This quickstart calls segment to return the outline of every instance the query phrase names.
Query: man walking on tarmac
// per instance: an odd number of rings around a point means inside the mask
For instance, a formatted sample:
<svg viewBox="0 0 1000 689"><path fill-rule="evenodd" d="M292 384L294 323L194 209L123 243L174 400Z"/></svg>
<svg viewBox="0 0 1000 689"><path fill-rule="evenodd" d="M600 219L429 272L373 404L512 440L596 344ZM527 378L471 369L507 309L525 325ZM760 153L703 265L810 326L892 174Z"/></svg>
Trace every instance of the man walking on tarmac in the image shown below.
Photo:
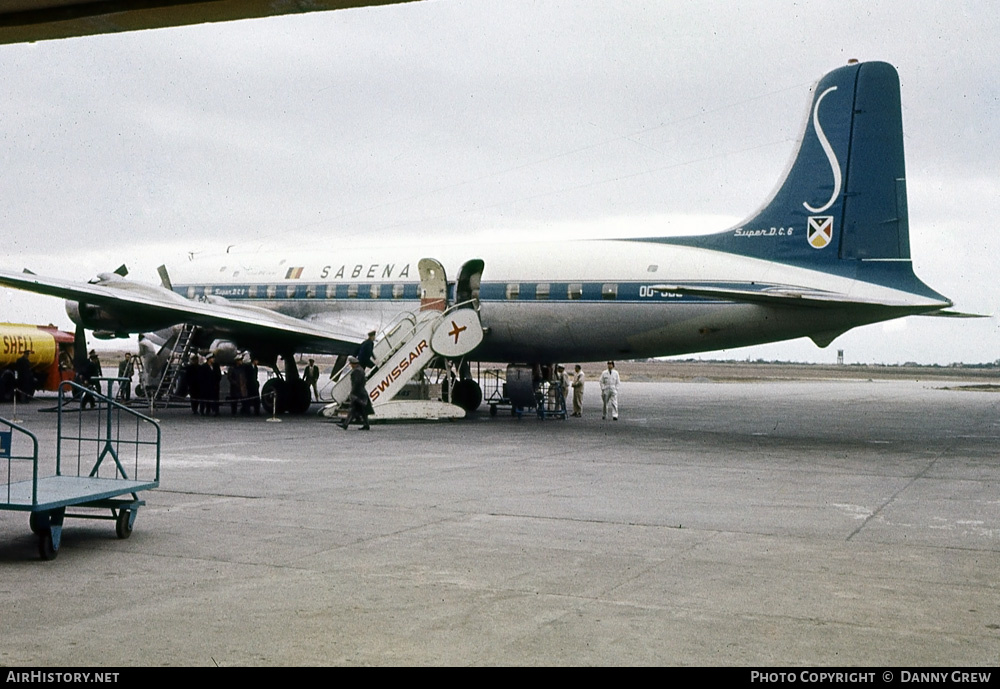
<svg viewBox="0 0 1000 689"><path fill-rule="evenodd" d="M366 381L366 375L365 370L357 357L352 356L347 359L351 368L350 376L351 384L351 392L349 398L350 405L348 416L339 425L346 430L352 422L359 421L363 424L361 430L370 430L368 418L371 409L371 405L365 385Z"/></svg>
<svg viewBox="0 0 1000 689"><path fill-rule="evenodd" d="M607 366L607 370L603 372L600 378L600 383L603 405L602 419L606 419L609 409L614 421L618 421L618 389L620 382L620 378L613 361L608 361Z"/></svg>

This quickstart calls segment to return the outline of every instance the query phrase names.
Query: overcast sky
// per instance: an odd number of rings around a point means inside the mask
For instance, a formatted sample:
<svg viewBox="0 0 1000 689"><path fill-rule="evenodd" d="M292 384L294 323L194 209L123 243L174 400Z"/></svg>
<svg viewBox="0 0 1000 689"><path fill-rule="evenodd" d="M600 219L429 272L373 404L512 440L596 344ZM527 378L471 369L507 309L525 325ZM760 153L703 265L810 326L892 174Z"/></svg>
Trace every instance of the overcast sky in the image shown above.
<svg viewBox="0 0 1000 689"><path fill-rule="evenodd" d="M997 203L1000 130L1000 13L987 2L592 2L423 0L415 3L0 47L0 230L4 239L3 267L84 279L127 262L134 277L156 282L156 265L180 261L188 252L287 243L333 253L339 246L428 239L494 241L677 234L727 229L755 210L774 188L794 151L815 80L850 59L889 61L901 74L912 250L916 274L966 312L996 313L1000 238L987 215ZM824 350L805 340L701 356L832 362L841 348L848 362L982 362L1000 359L998 318L975 321L916 317L850 331ZM70 324L60 300L2 290L3 320Z"/></svg>

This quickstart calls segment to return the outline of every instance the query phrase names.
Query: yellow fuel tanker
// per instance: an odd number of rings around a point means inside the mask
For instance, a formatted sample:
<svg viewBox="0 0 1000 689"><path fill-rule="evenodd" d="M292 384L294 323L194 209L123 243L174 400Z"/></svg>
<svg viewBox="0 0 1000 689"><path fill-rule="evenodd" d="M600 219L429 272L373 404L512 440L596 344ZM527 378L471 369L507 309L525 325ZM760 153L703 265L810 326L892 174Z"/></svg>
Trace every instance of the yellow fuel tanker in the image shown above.
<svg viewBox="0 0 1000 689"><path fill-rule="evenodd" d="M61 381L67 379L72 380L74 375L73 368L74 334L59 330L54 326L38 326L22 324L0 323L0 401L7 402L12 400L17 383L17 372L20 358L27 352L33 381L31 392L39 389L56 390Z"/></svg>

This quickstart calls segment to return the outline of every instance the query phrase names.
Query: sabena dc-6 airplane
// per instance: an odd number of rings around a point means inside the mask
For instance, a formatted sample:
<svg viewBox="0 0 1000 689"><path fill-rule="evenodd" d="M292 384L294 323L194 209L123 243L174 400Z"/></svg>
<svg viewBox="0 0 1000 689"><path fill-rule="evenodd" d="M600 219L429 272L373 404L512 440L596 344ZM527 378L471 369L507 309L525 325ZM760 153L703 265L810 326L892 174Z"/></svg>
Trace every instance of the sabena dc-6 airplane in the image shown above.
<svg viewBox="0 0 1000 689"><path fill-rule="evenodd" d="M91 284L0 270L1 285L66 298L69 315L79 325L111 335L148 332L182 324L197 325L202 348L228 343L274 366L279 355L286 361L283 381L276 384L288 411L305 411L310 397L294 366L295 353L354 354L367 331L395 323L400 313L457 304L445 317L432 348L418 342L387 345L369 386L374 398L390 396L386 388L422 355L463 356L465 361L533 364L677 355L807 337L822 347L853 327L916 314L950 315L951 301L922 283L913 273L910 255L899 83L895 68L883 62L852 63L826 74L815 87L799 149L772 199L743 223L719 233L699 236L577 241L572 262L551 260L567 251L566 243L484 244L336 250L329 255L288 250L197 259L161 272L162 286L145 285L107 273ZM454 400L466 408L479 406L482 395L471 377L456 388Z"/></svg>

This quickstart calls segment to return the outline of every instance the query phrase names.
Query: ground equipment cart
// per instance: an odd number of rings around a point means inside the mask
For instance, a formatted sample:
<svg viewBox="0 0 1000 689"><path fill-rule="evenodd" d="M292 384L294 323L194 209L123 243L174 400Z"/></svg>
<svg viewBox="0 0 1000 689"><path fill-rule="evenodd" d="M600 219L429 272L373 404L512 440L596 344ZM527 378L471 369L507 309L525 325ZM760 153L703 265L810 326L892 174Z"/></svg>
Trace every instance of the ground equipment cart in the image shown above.
<svg viewBox="0 0 1000 689"><path fill-rule="evenodd" d="M549 380L551 372L555 369L555 365L547 366L509 364L504 375L497 368L480 372L480 384L484 392L484 401L488 404L491 416L496 416L499 408L509 407L512 415L521 418L526 409L534 410L539 419L552 418L566 419L567 414L566 401L566 393L559 380Z"/></svg>
<svg viewBox="0 0 1000 689"><path fill-rule="evenodd" d="M106 396L70 381L60 384L54 473L39 460L37 435L0 417L0 510L29 512L29 527L39 537L39 555L46 560L56 558L60 544L65 517L114 520L118 538L130 537L138 508L146 503L138 497L138 492L159 486L161 432L157 422L116 402L110 394ZM88 402L78 409L68 410L65 403L72 394Z"/></svg>

